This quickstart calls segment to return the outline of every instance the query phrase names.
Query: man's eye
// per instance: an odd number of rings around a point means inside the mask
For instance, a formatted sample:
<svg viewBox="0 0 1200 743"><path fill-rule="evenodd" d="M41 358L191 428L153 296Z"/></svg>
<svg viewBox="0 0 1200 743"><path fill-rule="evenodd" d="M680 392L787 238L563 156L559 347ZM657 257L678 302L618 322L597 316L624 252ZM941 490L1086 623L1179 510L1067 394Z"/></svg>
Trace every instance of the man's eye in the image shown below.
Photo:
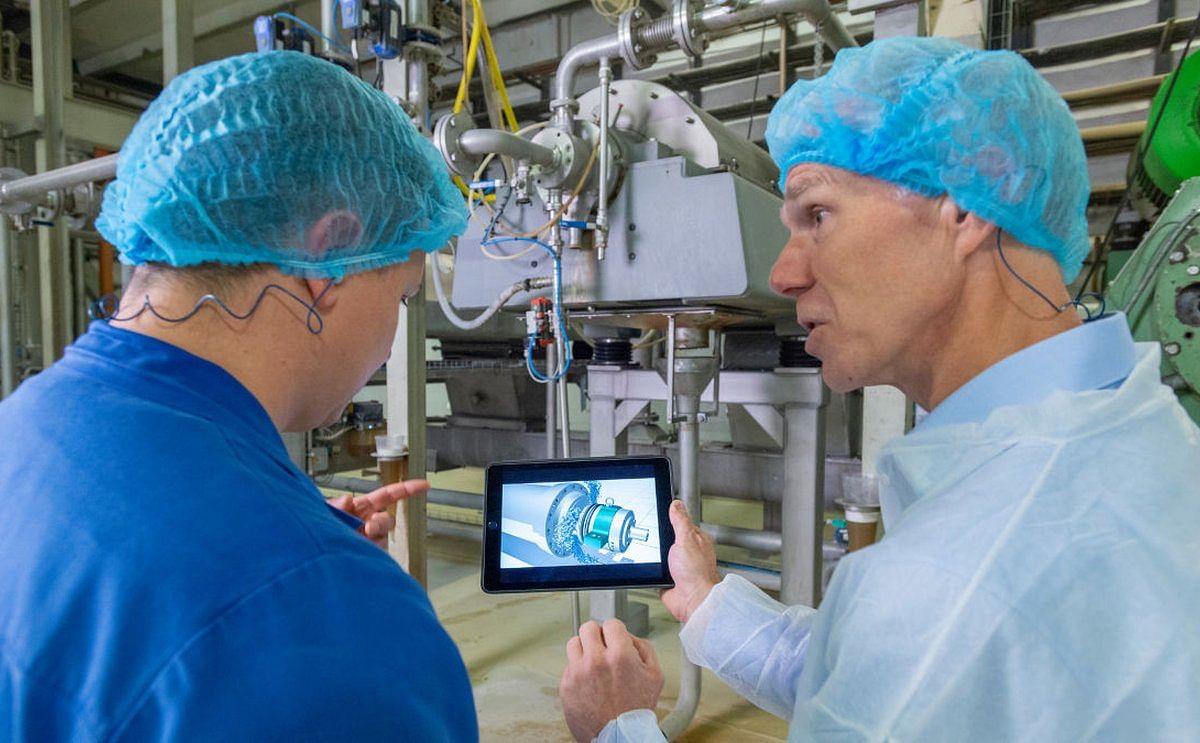
<svg viewBox="0 0 1200 743"><path fill-rule="evenodd" d="M817 225L821 225L828 216L828 211L822 207L812 207L809 211L811 222Z"/></svg>

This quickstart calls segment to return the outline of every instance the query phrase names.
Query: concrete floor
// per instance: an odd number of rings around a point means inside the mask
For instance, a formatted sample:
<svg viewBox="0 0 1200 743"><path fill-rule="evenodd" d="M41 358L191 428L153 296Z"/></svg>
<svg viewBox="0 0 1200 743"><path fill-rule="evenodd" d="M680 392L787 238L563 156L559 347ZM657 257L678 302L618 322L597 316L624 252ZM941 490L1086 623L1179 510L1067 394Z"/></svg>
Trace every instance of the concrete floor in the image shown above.
<svg viewBox="0 0 1200 743"><path fill-rule="evenodd" d="M570 741L557 695L558 682L565 663L565 644L571 633L571 601L566 593L486 595L479 588L480 545L473 540L431 536L428 543L430 594L437 613L461 651L474 687L482 741ZM681 741L785 741L786 723L748 703L705 670L700 707L693 723ZM678 692L679 659L678 624L666 611L654 591L633 592L633 598L650 605L651 635L667 680L657 712L660 718L669 713ZM480 491L482 484L480 473L459 471L431 476L435 487ZM454 516L455 509L430 508L430 516Z"/></svg>

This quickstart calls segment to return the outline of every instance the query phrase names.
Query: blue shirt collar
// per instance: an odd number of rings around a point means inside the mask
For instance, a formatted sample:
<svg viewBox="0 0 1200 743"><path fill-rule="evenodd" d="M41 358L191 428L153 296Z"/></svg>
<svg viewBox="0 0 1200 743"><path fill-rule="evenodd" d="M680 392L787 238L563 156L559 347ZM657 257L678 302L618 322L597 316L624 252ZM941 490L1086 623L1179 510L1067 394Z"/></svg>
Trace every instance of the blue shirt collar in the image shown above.
<svg viewBox="0 0 1200 743"><path fill-rule="evenodd" d="M96 321L66 352L60 364L140 398L147 399L210 421L290 467L291 463L281 437L269 415L255 396L224 368L162 340L113 326L104 321Z"/></svg>
<svg viewBox="0 0 1200 743"><path fill-rule="evenodd" d="M1113 313L1035 344L1003 359L976 376L949 396L918 425L916 430L923 432L947 425L982 422L997 408L1038 402L1059 390L1081 392L1118 386L1132 371L1137 361L1134 342L1124 314Z"/></svg>

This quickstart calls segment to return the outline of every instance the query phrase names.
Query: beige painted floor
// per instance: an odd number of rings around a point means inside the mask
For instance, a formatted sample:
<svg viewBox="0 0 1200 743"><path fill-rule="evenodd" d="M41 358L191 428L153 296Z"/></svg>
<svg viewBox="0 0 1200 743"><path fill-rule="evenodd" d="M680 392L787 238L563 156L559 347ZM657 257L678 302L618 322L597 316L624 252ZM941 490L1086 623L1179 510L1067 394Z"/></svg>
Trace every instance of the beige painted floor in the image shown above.
<svg viewBox="0 0 1200 743"><path fill-rule="evenodd" d="M571 631L571 604L566 594L542 594L486 595L479 588L479 543L470 540L431 536L429 542L429 575L432 600L440 618L460 648L473 682L482 741L570 741L556 694L565 658L564 647ZM746 702L706 671L698 714L683 741L777 741L786 739L786 723ZM669 711L677 696L680 653L677 622L664 610L656 592L648 591L632 595L650 606L651 628L649 637L657 651L667 680L658 711L660 718ZM482 480L480 471L455 471L430 477L436 487L481 492ZM454 516L457 509L430 508L431 515Z"/></svg>

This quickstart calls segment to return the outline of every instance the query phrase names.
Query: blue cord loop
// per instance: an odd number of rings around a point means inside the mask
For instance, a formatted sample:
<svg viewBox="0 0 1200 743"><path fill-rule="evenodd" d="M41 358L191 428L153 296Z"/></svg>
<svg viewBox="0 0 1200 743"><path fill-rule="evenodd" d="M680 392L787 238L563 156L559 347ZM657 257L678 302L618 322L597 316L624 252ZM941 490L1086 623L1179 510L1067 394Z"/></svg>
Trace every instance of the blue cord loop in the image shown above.
<svg viewBox="0 0 1200 743"><path fill-rule="evenodd" d="M511 200L514 190L510 185L502 183L507 188L489 223L485 229L481 245L485 247L511 242L527 243L539 246L548 254L553 263L555 279L554 312L559 335L563 342L563 361L561 370L556 374L548 376L540 372L536 367L533 360L533 351L537 340L530 335L526 345L526 366L530 374L536 381L544 383L555 382L565 378L570 369L573 359L571 347L563 312L562 297L562 281L561 258L552 246L538 239L519 236L509 236L493 237L494 231L503 213Z"/></svg>
<svg viewBox="0 0 1200 743"><path fill-rule="evenodd" d="M314 335L319 335L323 330L323 320L316 307L329 289L336 282L330 281L311 303L305 300L290 290L278 284L268 284L260 291L250 309L244 313L238 313L225 304L221 299L210 293L201 296L190 311L180 317L166 317L154 307L148 294L145 297L141 308L132 314L122 317L114 316L120 306L115 295L107 294L95 302L88 310L89 317L94 320L104 320L108 322L127 322L135 319L148 312L160 321L172 324L183 323L197 315L205 305L211 304L223 311L235 320L245 320L251 317L259 308L269 290L275 289L299 303L307 310L306 319L306 328Z"/></svg>
<svg viewBox="0 0 1200 743"><path fill-rule="evenodd" d="M303 28L314 36L325 41L334 47L347 54L352 53L349 47L337 40L326 36L310 24L294 15L286 12L276 12L273 17L289 20Z"/></svg>
<svg viewBox="0 0 1200 743"><path fill-rule="evenodd" d="M996 243L998 254L1005 267L1017 280L1041 299L1057 313L1061 313L1069 307L1073 307L1084 312L1086 316L1083 322L1091 322L1104 316L1106 309L1106 304L1103 296L1095 293L1080 294L1061 306L1057 304L1015 271L1005 256L1002 244L1002 231L997 227L996 234ZM1100 304L1099 311L1094 311L1082 300L1089 297L1097 299Z"/></svg>

